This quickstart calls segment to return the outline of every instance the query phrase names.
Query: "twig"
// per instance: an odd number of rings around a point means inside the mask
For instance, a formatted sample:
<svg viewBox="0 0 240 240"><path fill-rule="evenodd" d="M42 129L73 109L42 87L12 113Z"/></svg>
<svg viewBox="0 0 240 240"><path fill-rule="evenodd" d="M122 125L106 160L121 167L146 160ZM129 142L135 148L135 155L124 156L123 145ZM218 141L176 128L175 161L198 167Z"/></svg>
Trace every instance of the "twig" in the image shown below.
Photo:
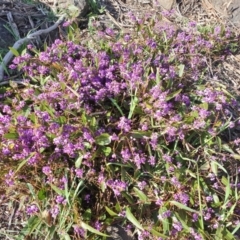
<svg viewBox="0 0 240 240"><path fill-rule="evenodd" d="M24 80L20 79L21 80L12 80L12 82L20 85L25 85ZM8 80L6 81L4 81L0 82L0 86L3 86L11 84L10 83L10 81Z"/></svg>
<svg viewBox="0 0 240 240"><path fill-rule="evenodd" d="M55 24L50 27L49 28L37 31L31 34L30 34L24 38L18 40L13 46L13 48L17 50L18 49L25 43L32 39L37 37L38 36L42 34L46 34L52 31L58 27L63 21L65 17L65 15L62 15ZM0 82L3 81L4 73L4 66L8 66L6 65L10 62L14 55L13 55L12 51L9 51L4 57L0 66Z"/></svg>
<svg viewBox="0 0 240 240"><path fill-rule="evenodd" d="M8 12L7 15L8 21L10 25L12 30L14 32L15 38L16 36L19 40L20 37L20 34L18 30L17 26L13 19L12 13L10 12Z"/></svg>
<svg viewBox="0 0 240 240"><path fill-rule="evenodd" d="M34 24L32 20L31 16L28 16L28 19L30 24L33 30L35 28ZM40 36L37 36L36 39L37 45L39 46L41 42Z"/></svg>
<svg viewBox="0 0 240 240"><path fill-rule="evenodd" d="M111 16L110 12L106 9L105 8L105 12L106 14L115 25L118 26L118 27L121 31L124 27L128 28L129 27L133 27L130 25L125 25L118 22Z"/></svg>

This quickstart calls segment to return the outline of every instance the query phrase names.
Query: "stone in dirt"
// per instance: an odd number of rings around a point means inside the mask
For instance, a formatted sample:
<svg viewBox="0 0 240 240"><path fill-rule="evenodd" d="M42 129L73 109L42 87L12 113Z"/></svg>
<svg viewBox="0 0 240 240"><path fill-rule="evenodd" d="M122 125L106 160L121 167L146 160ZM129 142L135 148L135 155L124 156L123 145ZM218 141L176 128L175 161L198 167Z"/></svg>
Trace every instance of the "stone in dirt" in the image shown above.
<svg viewBox="0 0 240 240"><path fill-rule="evenodd" d="M157 3L161 5L160 6L166 10L171 10L175 2L175 0L156 0Z"/></svg>
<svg viewBox="0 0 240 240"><path fill-rule="evenodd" d="M111 236L112 237L107 238L107 240L135 240L135 238L130 235L124 228L119 225L115 224L117 225L108 226L106 230L107 230L107 234Z"/></svg>
<svg viewBox="0 0 240 240"><path fill-rule="evenodd" d="M59 11L68 9L68 7L72 5L76 7L78 9L79 13L78 17L84 17L86 16L88 12L90 7L89 6L89 1L87 0L55 0L53 6L53 11Z"/></svg>
<svg viewBox="0 0 240 240"><path fill-rule="evenodd" d="M240 26L240 0L228 0L230 1L222 0L209 0L209 1L217 11L225 16L234 24L238 26Z"/></svg>

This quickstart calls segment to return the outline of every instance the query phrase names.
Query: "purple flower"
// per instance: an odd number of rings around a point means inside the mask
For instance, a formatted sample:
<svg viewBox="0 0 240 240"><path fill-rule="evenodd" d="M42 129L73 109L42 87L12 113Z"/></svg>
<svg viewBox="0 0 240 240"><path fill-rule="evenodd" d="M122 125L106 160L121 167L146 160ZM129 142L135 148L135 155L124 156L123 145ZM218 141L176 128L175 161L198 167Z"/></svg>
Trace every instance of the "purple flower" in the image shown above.
<svg viewBox="0 0 240 240"><path fill-rule="evenodd" d="M156 164L156 160L154 156L150 156L148 161L151 166L154 166Z"/></svg>
<svg viewBox="0 0 240 240"><path fill-rule="evenodd" d="M124 148L123 150L122 148L121 155L122 157L124 162L126 162L130 160L132 155L129 149L128 148Z"/></svg>
<svg viewBox="0 0 240 240"><path fill-rule="evenodd" d="M81 169L75 169L76 176L79 178L83 178L83 170Z"/></svg>
<svg viewBox="0 0 240 240"><path fill-rule="evenodd" d="M152 133L151 138L150 136L151 141L150 139L150 144L154 150L156 150L158 142L158 134L156 133Z"/></svg>
<svg viewBox="0 0 240 240"><path fill-rule="evenodd" d="M60 209L58 205L54 205L51 209L50 212L53 218L55 219L59 213L60 211Z"/></svg>
<svg viewBox="0 0 240 240"><path fill-rule="evenodd" d="M94 224L95 229L99 230L97 231L101 230L101 226L102 224L97 220Z"/></svg>
<svg viewBox="0 0 240 240"><path fill-rule="evenodd" d="M84 199L88 204L90 202L90 198L91 198L90 194L86 194L84 198Z"/></svg>
<svg viewBox="0 0 240 240"><path fill-rule="evenodd" d="M72 22L70 21L66 21L63 23L63 27L67 27L71 25Z"/></svg>
<svg viewBox="0 0 240 240"><path fill-rule="evenodd" d="M204 220L206 220L206 221L210 219L211 217L211 213L208 212L204 214Z"/></svg>
<svg viewBox="0 0 240 240"><path fill-rule="evenodd" d="M235 123L231 121L229 124L229 128L234 128L235 124Z"/></svg>
<svg viewBox="0 0 240 240"><path fill-rule="evenodd" d="M194 240L203 240L203 239L200 235L195 232L193 228L189 228L190 230L190 232L194 238Z"/></svg>
<svg viewBox="0 0 240 240"><path fill-rule="evenodd" d="M105 31L105 33L109 35L110 36L114 36L114 32L113 29L107 28Z"/></svg>
<svg viewBox="0 0 240 240"><path fill-rule="evenodd" d="M129 34L125 34L127 35L124 35L124 40L125 42L129 42L131 40L131 36Z"/></svg>
<svg viewBox="0 0 240 240"><path fill-rule="evenodd" d="M149 237L151 237L149 232L145 230L141 232L140 233L138 236L138 240L142 240L149 239Z"/></svg>
<svg viewBox="0 0 240 240"><path fill-rule="evenodd" d="M126 190L127 186L128 185L124 182L120 180L116 179L117 180L109 180L107 181L107 185L111 188L116 196L119 196L121 192Z"/></svg>
<svg viewBox="0 0 240 240"><path fill-rule="evenodd" d="M14 184L14 171L13 170L9 170L8 174L5 174L5 183L9 186L13 186Z"/></svg>
<svg viewBox="0 0 240 240"><path fill-rule="evenodd" d="M137 184L140 190L143 190L147 185L148 184L144 181L140 182L137 183L139 184Z"/></svg>
<svg viewBox="0 0 240 240"><path fill-rule="evenodd" d="M139 170L141 166L141 164L143 164L147 161L146 160L145 156L141 155L137 153L135 153L133 158L136 165Z"/></svg>
<svg viewBox="0 0 240 240"><path fill-rule="evenodd" d="M120 217L126 217L126 211L122 211L117 215Z"/></svg>
<svg viewBox="0 0 240 240"><path fill-rule="evenodd" d="M181 186L181 185L177 178L175 176L171 178L171 183L178 188L182 187Z"/></svg>
<svg viewBox="0 0 240 240"><path fill-rule="evenodd" d="M162 206L163 204L163 203L162 199L158 198L155 203L156 203L156 205Z"/></svg>
<svg viewBox="0 0 240 240"><path fill-rule="evenodd" d="M192 218L193 223L194 222L198 221L199 215L197 213L193 213Z"/></svg>
<svg viewBox="0 0 240 240"><path fill-rule="evenodd" d="M55 200L57 204L61 204L65 205L66 203L66 199L62 196L58 195Z"/></svg>
<svg viewBox="0 0 240 240"><path fill-rule="evenodd" d="M39 210L38 207L34 204L32 205L28 207L27 206L26 212L27 214L32 216L33 215L37 213L38 213Z"/></svg>
<svg viewBox="0 0 240 240"><path fill-rule="evenodd" d="M174 195L174 199L177 201L178 201L183 204L186 205L187 205L187 204L189 200L189 196L185 193L178 193Z"/></svg>
<svg viewBox="0 0 240 240"><path fill-rule="evenodd" d="M181 223L179 222L173 222L173 228L177 231L179 232L182 231L183 228Z"/></svg>
<svg viewBox="0 0 240 240"><path fill-rule="evenodd" d="M46 175L48 176L49 175L52 173L50 166L45 166L42 168L42 172Z"/></svg>
<svg viewBox="0 0 240 240"><path fill-rule="evenodd" d="M118 123L118 128L125 132L129 132L131 129L131 120L128 119L124 117L121 117L119 122Z"/></svg>
<svg viewBox="0 0 240 240"><path fill-rule="evenodd" d="M206 200L207 202L211 202L213 199L213 197L211 196L206 196Z"/></svg>
<svg viewBox="0 0 240 240"><path fill-rule="evenodd" d="M172 163L172 157L167 154L164 154L163 156L163 160L164 160L169 163Z"/></svg>
<svg viewBox="0 0 240 240"><path fill-rule="evenodd" d="M85 230L77 225L73 225L74 233L80 238L81 237L85 237L85 232L86 234Z"/></svg>
<svg viewBox="0 0 240 240"><path fill-rule="evenodd" d="M221 31L221 26L216 26L214 29L214 35L216 36L220 35Z"/></svg>

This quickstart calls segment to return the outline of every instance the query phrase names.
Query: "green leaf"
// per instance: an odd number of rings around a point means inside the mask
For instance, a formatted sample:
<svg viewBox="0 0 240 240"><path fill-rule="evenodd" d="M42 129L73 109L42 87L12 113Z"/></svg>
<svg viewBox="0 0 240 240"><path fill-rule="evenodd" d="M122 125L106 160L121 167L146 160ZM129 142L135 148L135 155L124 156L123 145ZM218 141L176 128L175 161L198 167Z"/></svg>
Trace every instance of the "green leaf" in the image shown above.
<svg viewBox="0 0 240 240"><path fill-rule="evenodd" d="M218 165L219 168L227 174L228 174L227 170L220 164L218 162L214 161L211 162L213 162L217 165Z"/></svg>
<svg viewBox="0 0 240 240"><path fill-rule="evenodd" d="M117 216L119 215L106 206L105 207L106 211L108 212L110 216Z"/></svg>
<svg viewBox="0 0 240 240"><path fill-rule="evenodd" d="M18 133L14 132L10 133L7 133L2 136L6 139L18 139L19 136Z"/></svg>
<svg viewBox="0 0 240 240"><path fill-rule="evenodd" d="M222 146L223 150L224 150L230 153L234 154L234 151L228 146L230 145L224 144Z"/></svg>
<svg viewBox="0 0 240 240"><path fill-rule="evenodd" d="M75 5L71 5L68 7L68 11L69 13L71 18L77 18L79 16L80 12L79 7L78 9Z"/></svg>
<svg viewBox="0 0 240 240"><path fill-rule="evenodd" d="M227 178L223 176L222 178L222 182L225 186L225 196L224 203L227 203L227 201L231 193L232 193L230 185L230 180L229 175Z"/></svg>
<svg viewBox="0 0 240 240"><path fill-rule="evenodd" d="M136 105L137 107L138 101L138 99L135 95L131 100L130 107L129 116L128 114L128 119L132 119L131 118L134 112Z"/></svg>
<svg viewBox="0 0 240 240"><path fill-rule="evenodd" d="M233 235L238 231L240 227L240 223L239 222L232 232Z"/></svg>
<svg viewBox="0 0 240 240"><path fill-rule="evenodd" d="M156 70L156 83L159 84L160 82L160 71L159 66Z"/></svg>
<svg viewBox="0 0 240 240"><path fill-rule="evenodd" d="M195 172L194 174L191 170L187 169L186 170L186 174L189 174L191 177L196 178L197 178Z"/></svg>
<svg viewBox="0 0 240 240"><path fill-rule="evenodd" d="M219 204L220 202L219 198L215 192L212 196L215 204Z"/></svg>
<svg viewBox="0 0 240 240"><path fill-rule="evenodd" d="M240 160L240 155L236 154L233 154L230 156L237 160Z"/></svg>
<svg viewBox="0 0 240 240"><path fill-rule="evenodd" d="M132 166L126 164L115 162L110 162L106 163L106 166L109 166L114 165L122 167L133 168Z"/></svg>
<svg viewBox="0 0 240 240"><path fill-rule="evenodd" d="M183 204L176 201L170 201L171 204L174 205L180 209L181 209L191 212L198 213L199 215L199 212L186 206Z"/></svg>
<svg viewBox="0 0 240 240"><path fill-rule="evenodd" d="M95 117L92 117L90 121L90 126L93 128L95 128L97 124L97 122Z"/></svg>
<svg viewBox="0 0 240 240"><path fill-rule="evenodd" d="M14 56L18 57L19 56L19 52L17 51L18 50L12 47L9 47L10 51L12 52Z"/></svg>
<svg viewBox="0 0 240 240"><path fill-rule="evenodd" d="M67 121L66 117L64 116L60 116L57 120L57 122L61 124L65 124Z"/></svg>
<svg viewBox="0 0 240 240"><path fill-rule="evenodd" d="M15 175L28 161L35 153L31 153L29 157L21 162L18 166L17 170L15 171Z"/></svg>
<svg viewBox="0 0 240 240"><path fill-rule="evenodd" d="M177 212L174 213L177 218L181 223L184 228L184 229L188 231L189 230L188 223L187 215L185 211L181 210L177 213Z"/></svg>
<svg viewBox="0 0 240 240"><path fill-rule="evenodd" d="M52 184L50 184L51 188L59 195L64 196L65 194L64 190L59 189L59 188Z"/></svg>
<svg viewBox="0 0 240 240"><path fill-rule="evenodd" d="M149 202L147 197L142 191L135 187L132 189L134 190L136 194L142 202L146 204L146 203L150 204L150 202Z"/></svg>
<svg viewBox="0 0 240 240"><path fill-rule="evenodd" d="M216 139L219 149L219 152L223 151L222 150L222 142L221 138L217 136Z"/></svg>
<svg viewBox="0 0 240 240"><path fill-rule="evenodd" d="M218 174L218 164L217 166L216 162L213 161L209 164L211 164L211 169L213 173L217 176Z"/></svg>
<svg viewBox="0 0 240 240"><path fill-rule="evenodd" d="M122 192L121 195L125 198L126 198L129 203L130 204L134 204L135 203L131 195L126 193L127 192Z"/></svg>
<svg viewBox="0 0 240 240"><path fill-rule="evenodd" d="M182 90L183 89L180 89L174 92L169 94L166 98L167 102L168 101L177 96Z"/></svg>
<svg viewBox="0 0 240 240"><path fill-rule="evenodd" d="M34 215L36 216L33 216L29 218L27 223L23 229L21 230L20 234L19 234L17 239L26 239L25 237L28 235L30 235L37 227L41 222L41 220L37 217L39 216ZM22 238L23 236L24 238Z"/></svg>
<svg viewBox="0 0 240 240"><path fill-rule="evenodd" d="M179 77L182 77L184 72L185 65L181 64L178 66L179 72L178 73Z"/></svg>
<svg viewBox="0 0 240 240"><path fill-rule="evenodd" d="M112 103L118 110L120 112L123 117L124 115L122 111L116 100L112 98L109 98Z"/></svg>
<svg viewBox="0 0 240 240"><path fill-rule="evenodd" d="M89 225L83 222L80 223L82 224L80 224L82 228L91 232L100 236L106 237L110 237L108 235L104 234L99 231L95 229Z"/></svg>
<svg viewBox="0 0 240 240"><path fill-rule="evenodd" d="M76 97L80 98L80 95L73 89L67 85L66 86Z"/></svg>
<svg viewBox="0 0 240 240"><path fill-rule="evenodd" d="M87 209L84 213L83 215L83 219L87 221L90 221L92 216L92 212L91 209Z"/></svg>
<svg viewBox="0 0 240 240"><path fill-rule="evenodd" d="M109 147L103 147L102 150L105 156L109 156L111 152L111 148Z"/></svg>
<svg viewBox="0 0 240 240"><path fill-rule="evenodd" d="M228 240L235 240L236 239L231 232L228 231L226 227L225 226L222 232L223 236L223 238L221 239Z"/></svg>
<svg viewBox="0 0 240 240"><path fill-rule="evenodd" d="M75 162L75 166L76 168L80 168L82 162L83 156L83 155L79 153L79 155Z"/></svg>
<svg viewBox="0 0 240 240"><path fill-rule="evenodd" d="M71 237L68 235L70 234L64 233L64 239L67 240L71 240Z"/></svg>
<svg viewBox="0 0 240 240"><path fill-rule="evenodd" d="M84 112L81 117L82 122L84 125L87 124L87 118L85 112Z"/></svg>
<svg viewBox="0 0 240 240"><path fill-rule="evenodd" d="M126 218L134 225L138 228L142 230L144 230L144 229L138 221L134 216L128 207L126 210Z"/></svg>
<svg viewBox="0 0 240 240"><path fill-rule="evenodd" d="M36 198L35 193L33 186L29 183L27 183L27 185L34 199Z"/></svg>
<svg viewBox="0 0 240 240"><path fill-rule="evenodd" d="M129 133L131 137L136 138L150 137L152 133L153 132L147 131L132 131Z"/></svg>
<svg viewBox="0 0 240 240"><path fill-rule="evenodd" d="M163 228L163 232L164 234L168 234L169 232L170 225L169 220L168 218L162 219L162 218L158 220L162 223ZM159 215L161 215L168 210L167 209L167 208L163 206L159 209Z"/></svg>
<svg viewBox="0 0 240 240"><path fill-rule="evenodd" d="M154 236L160 237L164 239L165 239L169 238L165 235L158 232L152 228L150 231Z"/></svg>
<svg viewBox="0 0 240 240"><path fill-rule="evenodd" d="M199 105L199 106L204 109L207 110L208 110L208 106L209 106L207 102L205 102Z"/></svg>
<svg viewBox="0 0 240 240"><path fill-rule="evenodd" d="M96 137L95 140L98 145L102 146L109 145L111 142L111 138L109 134L105 133L101 134L101 135Z"/></svg>
<svg viewBox="0 0 240 240"><path fill-rule="evenodd" d="M11 81L10 79L9 84L13 89L15 89L19 86L18 85L15 81Z"/></svg>
<svg viewBox="0 0 240 240"><path fill-rule="evenodd" d="M104 193L107 187L105 182L101 182L100 185L101 191Z"/></svg>
<svg viewBox="0 0 240 240"><path fill-rule="evenodd" d="M42 201L43 200L47 197L46 190L43 188L39 190L38 195L38 199Z"/></svg>

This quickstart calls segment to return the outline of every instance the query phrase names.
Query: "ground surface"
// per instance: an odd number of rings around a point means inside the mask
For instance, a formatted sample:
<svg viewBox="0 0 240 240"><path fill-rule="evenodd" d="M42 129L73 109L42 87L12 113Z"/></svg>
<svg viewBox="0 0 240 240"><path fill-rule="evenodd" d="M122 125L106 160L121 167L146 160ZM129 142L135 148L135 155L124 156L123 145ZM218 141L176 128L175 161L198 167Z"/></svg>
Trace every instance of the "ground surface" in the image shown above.
<svg viewBox="0 0 240 240"><path fill-rule="evenodd" d="M0 53L3 57L8 50L8 47L13 45L17 38L26 36L32 29L43 29L52 25L56 19L50 11L49 6L43 3L32 4L31 2L27 3L19 1L6 1L0 0ZM174 1L168 1L172 3L167 6L163 4L167 8L170 6L176 10L178 18L174 19L165 19L165 24L174 24L179 27L182 18L186 18L197 21L201 23L221 23L229 27L235 31L238 31L237 26L240 26L240 1L238 0L228 2L221 0L204 0L200 1L184 0L174 4ZM131 21L127 14L131 11L137 15L140 16L148 11L160 11L162 8L151 1L115 0L106 0L99 3L106 8L105 13L97 17L103 27L110 26L127 31L131 31ZM208 67L212 75L217 75L222 82L235 96L239 97L240 89L240 55L236 55L231 57L222 65L217 68ZM11 230L19 232L24 224L24 219L21 214L21 205L19 201L14 205L9 204L9 199L5 199L0 187L0 232ZM40 47L44 39L49 45L57 38L64 38L64 30L60 27L46 36L42 36L35 40L34 44ZM12 13L13 18L18 33L12 33L8 28L12 27L7 16L8 12ZM87 24L87 16L80 19L80 27L86 30ZM1 237L1 234L0 239L11 239L7 236ZM16 188L11 191L16 191Z"/></svg>

